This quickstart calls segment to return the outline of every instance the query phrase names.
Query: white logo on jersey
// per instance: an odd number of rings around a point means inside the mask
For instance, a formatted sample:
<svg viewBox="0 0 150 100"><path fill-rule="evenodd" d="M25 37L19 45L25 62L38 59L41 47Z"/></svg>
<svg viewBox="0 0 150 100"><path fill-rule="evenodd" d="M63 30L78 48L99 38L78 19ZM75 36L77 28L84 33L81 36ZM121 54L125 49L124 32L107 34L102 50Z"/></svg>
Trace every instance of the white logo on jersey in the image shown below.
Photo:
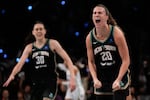
<svg viewBox="0 0 150 100"><path fill-rule="evenodd" d="M93 42L93 44L97 44L99 42Z"/></svg>
<svg viewBox="0 0 150 100"><path fill-rule="evenodd" d="M101 63L100 62L101 66L105 66L106 65L106 61L105 63Z"/></svg>
<svg viewBox="0 0 150 100"><path fill-rule="evenodd" d="M47 65L37 65L39 66L35 66L35 70L36 69L47 67Z"/></svg>
<svg viewBox="0 0 150 100"><path fill-rule="evenodd" d="M37 49L32 49L32 51L35 51Z"/></svg>

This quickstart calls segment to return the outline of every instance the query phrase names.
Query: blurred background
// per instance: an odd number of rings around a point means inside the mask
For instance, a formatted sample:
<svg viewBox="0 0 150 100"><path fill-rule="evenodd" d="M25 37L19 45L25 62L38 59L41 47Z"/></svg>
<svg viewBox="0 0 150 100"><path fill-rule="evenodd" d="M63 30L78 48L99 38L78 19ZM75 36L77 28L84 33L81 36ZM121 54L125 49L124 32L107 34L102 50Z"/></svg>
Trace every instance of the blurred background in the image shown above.
<svg viewBox="0 0 150 100"><path fill-rule="evenodd" d="M52 38L57 39L68 53L78 59L82 57L86 57L85 38L89 31L93 28L93 24L91 18L92 9L95 4L101 3L107 6L110 11L112 15L116 20L118 24L123 30L127 39L130 51L131 59L131 67L132 81L133 87L138 90L138 94L145 94L150 93L148 89L150 85L149 81L150 75L150 43L149 35L150 31L149 28L149 24L150 20L149 19L150 15L148 9L149 11L149 6L148 1L144 0L0 0L0 59L1 79L3 83L3 74L6 69L11 69L10 67L14 65L18 61L20 53L24 47L25 39L32 30L32 26L35 20L42 20L47 25L48 31L48 35ZM146 65L144 64L146 60Z"/></svg>

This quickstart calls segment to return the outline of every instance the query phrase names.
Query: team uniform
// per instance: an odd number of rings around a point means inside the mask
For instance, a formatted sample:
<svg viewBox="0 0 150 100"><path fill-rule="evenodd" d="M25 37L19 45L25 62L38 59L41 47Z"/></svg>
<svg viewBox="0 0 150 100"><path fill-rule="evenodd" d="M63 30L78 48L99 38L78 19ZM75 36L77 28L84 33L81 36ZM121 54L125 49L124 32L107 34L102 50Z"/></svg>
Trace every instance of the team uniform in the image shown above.
<svg viewBox="0 0 150 100"><path fill-rule="evenodd" d="M124 96L124 97L128 95L129 77L129 71L125 74L120 84L121 88L122 89L114 92L113 93L112 86L113 82L114 82L118 75L121 64L121 59L116 45L114 39L113 34L114 26L110 26L111 28L111 30L109 36L105 41L101 41L96 38L95 28L93 28L90 32L90 36L93 50L94 58L96 66L97 75L98 79L102 82L102 87L100 88L95 88L94 90L94 94L96 94L98 96L110 95L111 96L110 98L113 98L113 94L114 95L115 95L114 97L118 97L119 100L119 95L120 97ZM115 98L115 100L117 99L117 98ZM109 98L109 96L107 97ZM121 98L120 100L122 100Z"/></svg>
<svg viewBox="0 0 150 100"><path fill-rule="evenodd" d="M56 96L57 92L57 75L55 65L55 53L51 51L50 47L49 46L49 42L50 40L48 39L44 46L41 48L37 48L34 44L33 42L32 52L30 56L31 62L30 75L32 76L30 76L32 80L31 79L32 83L32 89L33 91L32 90L31 100L44 100L41 98L46 97L51 99L49 100L54 100Z"/></svg>
<svg viewBox="0 0 150 100"><path fill-rule="evenodd" d="M64 71L66 72L66 79L67 81L62 82L63 85L67 87L66 96L65 94L65 99L78 100L84 100L85 98L85 92L81 79L80 73L81 72L77 71L76 76L76 89L73 91L72 92L69 86L70 75L71 77L70 72L67 68L66 68L64 64L59 63L58 65L58 69L59 68Z"/></svg>

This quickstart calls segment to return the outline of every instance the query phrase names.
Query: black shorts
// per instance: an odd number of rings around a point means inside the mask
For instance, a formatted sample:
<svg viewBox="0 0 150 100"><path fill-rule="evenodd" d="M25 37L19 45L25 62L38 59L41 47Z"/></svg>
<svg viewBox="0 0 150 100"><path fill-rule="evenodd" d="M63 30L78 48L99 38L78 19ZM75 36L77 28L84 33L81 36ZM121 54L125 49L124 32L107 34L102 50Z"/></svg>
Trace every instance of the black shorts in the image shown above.
<svg viewBox="0 0 150 100"><path fill-rule="evenodd" d="M121 90L116 90L118 91L113 92L110 86L112 85L107 85L106 84L104 85L103 83L104 87L96 89L95 87L94 89L94 93L96 96L96 100L126 100L126 98L129 94L129 87L128 83L122 87ZM106 87L107 86L109 87Z"/></svg>
<svg viewBox="0 0 150 100"><path fill-rule="evenodd" d="M103 86L100 88L94 88L94 93L96 96L96 100L126 100L126 96L130 95L129 94L129 90L130 78L128 74L124 77L123 78L120 84L121 88L121 90L116 90L118 91L113 92L112 88L112 84L108 83L108 82L103 84L102 82Z"/></svg>
<svg viewBox="0 0 150 100"><path fill-rule="evenodd" d="M40 80L42 81L34 82L32 83L32 87L31 100L43 100L44 97L49 98L52 100L54 100L56 98L57 92L57 79L53 79L55 80L46 81Z"/></svg>
<svg viewBox="0 0 150 100"><path fill-rule="evenodd" d="M126 98L129 94L129 87L125 88L127 89L122 90L118 90L114 92L95 92L96 98L96 100L126 100ZM96 91L96 90L95 89L95 91Z"/></svg>

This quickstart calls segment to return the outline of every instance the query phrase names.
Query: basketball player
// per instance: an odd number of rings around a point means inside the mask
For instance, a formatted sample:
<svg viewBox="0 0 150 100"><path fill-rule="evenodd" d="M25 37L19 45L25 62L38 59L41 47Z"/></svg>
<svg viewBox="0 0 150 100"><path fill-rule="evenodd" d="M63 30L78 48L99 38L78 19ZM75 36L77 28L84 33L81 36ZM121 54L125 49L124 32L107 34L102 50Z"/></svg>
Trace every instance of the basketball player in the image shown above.
<svg viewBox="0 0 150 100"><path fill-rule="evenodd" d="M49 39L45 37L47 31L46 30L44 23L40 21L37 21L34 25L33 27L32 34L34 36L35 40L34 42L27 44L23 52L19 62L15 65L8 79L3 85L5 87L7 87L10 83L13 79L14 81L15 76L22 68L27 58L30 57L32 66L30 66L31 71L32 85L32 89L31 100L54 100L56 96L57 92L57 76L55 62L55 57L56 53L62 57L64 61L66 61L67 66L69 66L69 69L71 73L70 86L71 91L73 91L75 88L75 77L74 72L73 70L74 66L70 58L66 52L61 46L58 41L53 39Z"/></svg>
<svg viewBox="0 0 150 100"><path fill-rule="evenodd" d="M88 62L89 69L93 79L94 85L94 93L96 96L96 100L126 100L126 97L129 93L128 89L129 83L128 66L129 68L130 60L128 48L124 34L124 32L119 27L109 11L103 4L99 4L94 7L92 15L92 19L95 27L90 31L86 38L86 46L87 50Z"/></svg>

